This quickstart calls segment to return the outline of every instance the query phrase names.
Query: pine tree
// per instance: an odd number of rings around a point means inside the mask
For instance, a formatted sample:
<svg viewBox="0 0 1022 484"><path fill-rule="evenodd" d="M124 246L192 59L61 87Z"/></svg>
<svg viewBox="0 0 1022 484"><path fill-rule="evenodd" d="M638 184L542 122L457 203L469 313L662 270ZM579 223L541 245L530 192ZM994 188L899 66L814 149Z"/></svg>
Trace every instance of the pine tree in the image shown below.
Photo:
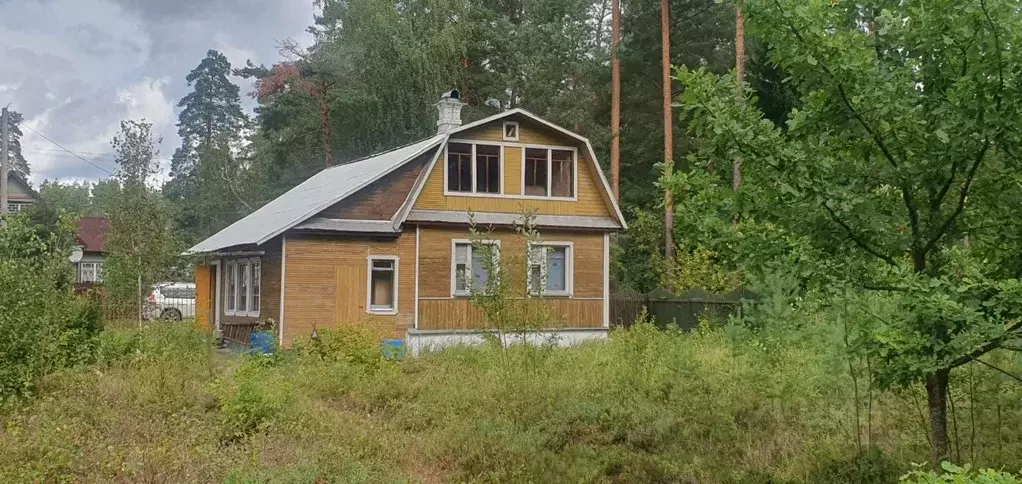
<svg viewBox="0 0 1022 484"><path fill-rule="evenodd" d="M242 215L240 208L248 204L237 196L238 190L224 190L224 185L237 185L241 164L233 154L239 149L248 120L240 105L239 87L227 78L232 73L230 63L223 54L211 49L198 66L187 75L186 80L193 90L177 104L182 108L177 125L182 144L172 156L171 179L164 187L164 193L177 207L184 230L198 237L211 234ZM215 170L203 165L216 164Z"/></svg>
<svg viewBox="0 0 1022 484"><path fill-rule="evenodd" d="M10 169L15 172L26 178L30 175L30 169L28 163L22 153L20 140L23 135L19 125L23 122L23 115L16 111L8 110L8 134L9 138L8 142Z"/></svg>

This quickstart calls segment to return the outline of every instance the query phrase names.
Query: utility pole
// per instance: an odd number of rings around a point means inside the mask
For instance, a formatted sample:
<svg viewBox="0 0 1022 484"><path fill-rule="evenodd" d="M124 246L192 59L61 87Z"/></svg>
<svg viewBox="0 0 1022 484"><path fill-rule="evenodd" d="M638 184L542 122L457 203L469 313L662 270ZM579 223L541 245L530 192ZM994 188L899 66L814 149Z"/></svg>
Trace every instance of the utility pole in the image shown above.
<svg viewBox="0 0 1022 484"><path fill-rule="evenodd" d="M0 218L4 217L8 212L8 175L9 165L8 160L9 128L9 124L8 120L9 116L7 107L2 107L2 117L0 117L0 125L2 125L2 140L0 140Z"/></svg>

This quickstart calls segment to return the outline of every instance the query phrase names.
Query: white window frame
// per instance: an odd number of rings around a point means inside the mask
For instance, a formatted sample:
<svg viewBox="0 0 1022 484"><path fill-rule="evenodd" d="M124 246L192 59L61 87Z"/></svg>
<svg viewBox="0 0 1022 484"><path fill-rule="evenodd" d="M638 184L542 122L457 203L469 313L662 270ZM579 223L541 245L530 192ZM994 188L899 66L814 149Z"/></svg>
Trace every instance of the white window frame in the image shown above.
<svg viewBox="0 0 1022 484"><path fill-rule="evenodd" d="M521 154L521 185L520 187L522 198L545 200L577 201L578 197L578 174L579 158L577 148L571 147L537 146L539 145L522 145ZM525 195L526 179L526 151L530 149L543 150L547 151L547 180L546 193L549 195ZM552 196L552 152L555 151L568 151L572 153L572 170L573 174L572 187L572 197Z"/></svg>
<svg viewBox="0 0 1022 484"><path fill-rule="evenodd" d="M239 290L238 281L238 271L239 267L238 260L229 260L224 264L225 268L224 274L225 276L225 307L224 314L230 316L234 316L238 315L238 294ZM233 285L233 294L232 291L232 283Z"/></svg>
<svg viewBox="0 0 1022 484"><path fill-rule="evenodd" d="M259 317L263 295L262 261L259 257L245 259L235 259L227 261L224 265L225 285L225 302L224 315L232 316ZM257 263L260 273L260 298L258 307L253 307L252 300L253 288L252 284L254 263ZM246 308L240 308L240 295L241 283L247 274L246 282ZM230 293L233 278L234 294Z"/></svg>
<svg viewBox="0 0 1022 484"><path fill-rule="evenodd" d="M500 143L480 141L462 140L449 140L445 146L443 152L444 180L444 195L449 196L499 197L504 195L505 191L505 159L504 146ZM455 191L450 191L448 182L449 176L449 167L448 163L449 147L451 143L471 145L471 191L467 192ZM495 193L485 192L478 192L477 181L477 145L491 146L498 148L499 192Z"/></svg>
<svg viewBox="0 0 1022 484"><path fill-rule="evenodd" d="M574 246L573 242L567 241L542 241L538 242L528 243L526 267L526 287L529 294L535 296L569 297L573 297ZM532 263L532 250L537 247L557 247L566 249L565 268L565 291L547 291L545 285L545 279L539 292L533 291L532 280L532 273L531 269ZM547 260L545 256L539 262L541 266L541 272L545 278L548 270L546 266Z"/></svg>
<svg viewBox="0 0 1022 484"><path fill-rule="evenodd" d="M103 265L103 262L95 261L85 261L79 262L78 275L78 282L85 283L102 283L101 269ZM84 280L84 270L86 266L91 266L93 271L93 279L88 281Z"/></svg>
<svg viewBox="0 0 1022 484"><path fill-rule="evenodd" d="M366 313L377 315L394 315L398 314L399 308L399 257L388 255L369 255L367 259L366 301ZM373 262L378 260L393 261L393 305L389 308L374 308L372 301Z"/></svg>
<svg viewBox="0 0 1022 484"><path fill-rule="evenodd" d="M472 275L472 262L473 242L468 239L451 239L450 264L451 286L451 297L467 297L472 295L472 285L471 281L467 281L466 290L457 290L457 278L456 247L463 244L468 246L467 261L468 274ZM490 278L499 275L499 269L501 249L501 241L494 239L478 240L479 244L496 246L496 250L493 255L495 264L498 274L490 274Z"/></svg>
<svg viewBox="0 0 1022 484"><path fill-rule="evenodd" d="M263 292L262 287L263 280L261 271L262 267L261 258L257 257L246 260L246 265L248 268L247 293L246 298L249 307L246 315L250 317L259 317L260 313ZM259 294L259 305L253 305L253 298L254 290L253 281L255 280L254 273L256 266L258 266L259 272L259 283L260 287ZM252 306L257 306L253 308Z"/></svg>
<svg viewBox="0 0 1022 484"><path fill-rule="evenodd" d="M520 140L520 126L519 122L515 121L505 121L502 126L502 139L505 141L514 141L516 142ZM516 136L512 137L507 136L507 127L512 124L515 128L514 132Z"/></svg>

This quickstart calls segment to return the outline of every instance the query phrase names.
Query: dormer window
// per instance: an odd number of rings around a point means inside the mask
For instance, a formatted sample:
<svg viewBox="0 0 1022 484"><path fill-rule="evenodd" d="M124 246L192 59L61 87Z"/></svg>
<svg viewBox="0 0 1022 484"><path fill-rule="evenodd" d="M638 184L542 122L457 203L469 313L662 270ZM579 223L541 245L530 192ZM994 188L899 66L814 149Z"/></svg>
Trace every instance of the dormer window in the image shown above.
<svg viewBox="0 0 1022 484"><path fill-rule="evenodd" d="M503 123L503 141L519 141L519 122L508 121Z"/></svg>
<svg viewBox="0 0 1022 484"><path fill-rule="evenodd" d="M447 192L454 193L500 194L502 190L502 177L501 146L469 143L450 142L447 147L447 164L446 168L447 186Z"/></svg>

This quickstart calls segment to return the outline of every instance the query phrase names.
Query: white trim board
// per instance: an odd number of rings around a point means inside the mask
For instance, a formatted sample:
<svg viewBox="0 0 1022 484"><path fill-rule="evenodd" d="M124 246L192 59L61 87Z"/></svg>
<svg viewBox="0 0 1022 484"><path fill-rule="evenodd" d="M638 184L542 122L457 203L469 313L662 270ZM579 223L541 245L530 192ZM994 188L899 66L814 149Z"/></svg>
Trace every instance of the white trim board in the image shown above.
<svg viewBox="0 0 1022 484"><path fill-rule="evenodd" d="M486 340L485 336L499 334L493 330L417 330L413 329L406 332L406 344L410 354L417 357L430 352L438 351L455 346L474 345L483 344ZM522 344L543 345L552 343L564 348L587 342L602 341L608 339L608 329L600 327L588 328L545 329L514 333L504 333L505 344Z"/></svg>

